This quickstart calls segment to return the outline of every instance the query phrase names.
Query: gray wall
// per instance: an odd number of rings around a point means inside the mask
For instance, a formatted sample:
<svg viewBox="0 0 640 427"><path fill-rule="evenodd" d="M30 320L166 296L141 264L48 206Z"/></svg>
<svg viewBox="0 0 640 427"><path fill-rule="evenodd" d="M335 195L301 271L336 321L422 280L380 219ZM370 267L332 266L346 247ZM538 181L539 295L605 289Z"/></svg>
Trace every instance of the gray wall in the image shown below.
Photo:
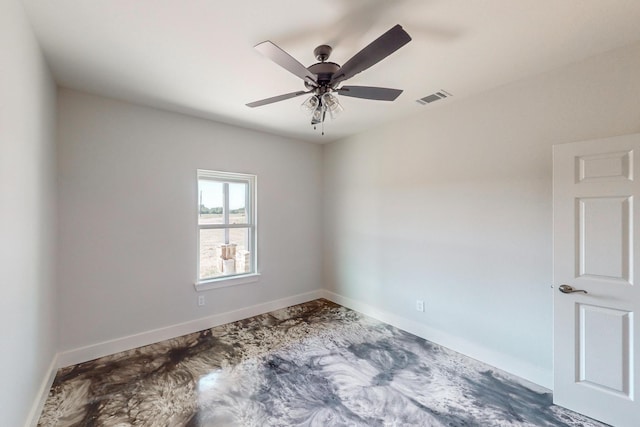
<svg viewBox="0 0 640 427"><path fill-rule="evenodd" d="M56 229L55 118L55 86L22 9L21 2L14 0L0 1L0 266L0 376L2 383L0 390L0 426L21 426L27 421L33 403L39 400L39 390L48 378L49 368L54 358L56 339L55 296L55 269L54 254Z"/></svg>
<svg viewBox="0 0 640 427"><path fill-rule="evenodd" d="M59 263L60 267L60 351L71 350L315 290L321 288L322 147L208 121L63 89L59 93L59 132L58 136L60 228ZM259 282L202 292L208 303L203 307L197 307L196 278L196 213L197 205L196 172L197 168L257 174L258 178L258 231Z"/></svg>
<svg viewBox="0 0 640 427"><path fill-rule="evenodd" d="M474 97L432 109L424 107L412 118L328 145L324 152L325 198L325 285L332 291L418 325L416 330L445 344L545 385L551 386L552 360L552 150L552 144L640 132L640 43L542 75L510 84ZM415 300L424 299L427 308L423 314L415 310Z"/></svg>

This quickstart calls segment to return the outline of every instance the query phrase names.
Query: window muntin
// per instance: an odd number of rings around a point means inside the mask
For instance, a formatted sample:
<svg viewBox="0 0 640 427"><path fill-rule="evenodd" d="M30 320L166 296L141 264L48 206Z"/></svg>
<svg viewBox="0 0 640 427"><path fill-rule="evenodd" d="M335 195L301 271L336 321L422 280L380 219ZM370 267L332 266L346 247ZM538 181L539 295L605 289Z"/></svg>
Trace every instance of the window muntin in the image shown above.
<svg viewBox="0 0 640 427"><path fill-rule="evenodd" d="M202 283L221 280L231 277L256 274L256 254L255 185L256 177L252 175L202 170L198 170L198 283Z"/></svg>

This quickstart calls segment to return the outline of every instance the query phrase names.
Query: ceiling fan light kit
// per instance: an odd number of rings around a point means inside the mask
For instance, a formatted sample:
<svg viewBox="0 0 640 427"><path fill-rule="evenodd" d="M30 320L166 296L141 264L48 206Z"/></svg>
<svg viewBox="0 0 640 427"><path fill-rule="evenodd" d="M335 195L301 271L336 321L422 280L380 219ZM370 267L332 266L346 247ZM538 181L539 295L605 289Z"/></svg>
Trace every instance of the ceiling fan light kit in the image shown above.
<svg viewBox="0 0 640 427"><path fill-rule="evenodd" d="M322 97L322 103L326 110L329 111L331 118L334 119L345 110L339 102L337 97L331 93L327 91Z"/></svg>
<svg viewBox="0 0 640 427"><path fill-rule="evenodd" d="M301 104L300 108L305 113L312 116L312 124L316 124L322 122L327 112L329 112L331 119L334 119L344 111L344 109L335 95L329 92L326 92L320 96L315 94L310 97Z"/></svg>
<svg viewBox="0 0 640 427"><path fill-rule="evenodd" d="M301 106L301 110L311 116L311 125L323 124L327 113L333 119L343 112L343 108L335 94L363 99L385 101L394 101L403 91L398 89L364 86L341 86L342 82L369 68L388 56L409 42L411 38L400 25L396 25L372 42L341 66L333 62L327 62L333 49L327 45L320 45L314 49L314 55L319 62L307 67L303 65L279 47L270 41L266 41L256 45L255 49L288 71L302 79L307 90L293 92L245 104L252 108L277 102L306 94L313 94Z"/></svg>
<svg viewBox="0 0 640 427"><path fill-rule="evenodd" d="M307 99L302 103L300 107L302 111L308 115L312 115L318 106L319 106L320 102L319 98L315 95L313 95Z"/></svg>

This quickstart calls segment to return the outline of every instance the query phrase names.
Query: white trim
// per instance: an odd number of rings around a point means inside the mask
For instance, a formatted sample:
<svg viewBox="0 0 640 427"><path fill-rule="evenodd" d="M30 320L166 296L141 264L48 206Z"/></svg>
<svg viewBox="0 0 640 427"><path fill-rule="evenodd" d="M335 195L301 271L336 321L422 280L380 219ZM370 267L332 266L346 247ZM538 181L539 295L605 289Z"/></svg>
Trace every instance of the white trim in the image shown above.
<svg viewBox="0 0 640 427"><path fill-rule="evenodd" d="M196 291L202 291L232 286L251 283L257 282L261 274L257 273L255 274L250 274L225 277L200 282L194 284Z"/></svg>
<svg viewBox="0 0 640 427"><path fill-rule="evenodd" d="M32 408L32 416L42 406L55 376L56 368L63 367L92 360L104 356L131 349L243 319L320 298L325 298L343 306L359 312L418 336L503 370L540 386L551 389L553 384L551 371L540 368L503 353L478 345L407 318L390 313L386 311L324 289L313 291L209 316L178 324L107 341L58 353L50 368L50 374L41 387L41 400Z"/></svg>
<svg viewBox="0 0 640 427"><path fill-rule="evenodd" d="M545 388L552 389L553 385L552 371L541 368L500 352L470 342L466 340L432 328L422 323L397 315L388 312L327 290L322 289L322 297L341 305L364 314L435 343L475 359L493 366Z"/></svg>
<svg viewBox="0 0 640 427"><path fill-rule="evenodd" d="M26 422L24 426L36 427L39 420L51 387L56 375L58 367L58 354L55 354L47 370L47 374L45 375L39 388L36 400L33 403Z"/></svg>
<svg viewBox="0 0 640 427"><path fill-rule="evenodd" d="M232 229L249 228L254 227L250 224L247 224L241 223L239 224L199 224L199 228L202 229Z"/></svg>
<svg viewBox="0 0 640 427"><path fill-rule="evenodd" d="M223 171L206 169L197 169L198 176L205 179L218 180L225 180L231 182L242 183L246 182L256 176L255 174L244 173Z"/></svg>
<svg viewBox="0 0 640 427"><path fill-rule="evenodd" d="M322 297L322 290L317 290L267 302L190 321L112 340L62 352L58 354L57 367L64 367L84 362L108 355L154 343L236 321L275 310L314 300Z"/></svg>
<svg viewBox="0 0 640 427"><path fill-rule="evenodd" d="M245 281L229 281L228 283L219 285L207 284L212 279L229 280L225 277L208 278L200 279L200 264L201 258L200 236L202 230L223 230L225 235L224 242L229 243L229 228L246 228L248 234L247 249L250 253L251 269L251 274L257 274L258 269L257 220L257 175L253 174L238 173L200 169L196 169L196 189L199 190L201 180L215 181L223 184L223 206L224 224L200 224L201 191L197 194L196 225L196 290L206 290L253 282L257 280ZM246 224L229 224L229 182L247 184L247 189L245 196L245 210L248 219Z"/></svg>

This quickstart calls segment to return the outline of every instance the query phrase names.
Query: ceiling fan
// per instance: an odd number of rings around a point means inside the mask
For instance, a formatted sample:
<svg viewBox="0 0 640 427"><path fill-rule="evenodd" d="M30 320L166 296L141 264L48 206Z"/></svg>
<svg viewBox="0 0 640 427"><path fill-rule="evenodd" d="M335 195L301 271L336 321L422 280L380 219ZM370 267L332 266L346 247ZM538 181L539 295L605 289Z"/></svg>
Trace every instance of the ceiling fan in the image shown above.
<svg viewBox="0 0 640 427"><path fill-rule="evenodd" d="M285 100L306 94L314 94L302 104L301 108L311 115L311 124L315 125L324 122L327 112L333 118L343 110L334 93L345 96L372 100L393 101L401 94L402 90L389 88L365 86L341 86L342 82L369 68L388 56L409 42L412 38L400 25L396 25L368 45L341 66L333 62L327 62L333 48L327 45L321 45L314 49L314 54L319 62L306 67L269 40L256 45L255 49L285 69L302 79L307 90L293 92L245 104L249 107L257 107Z"/></svg>

